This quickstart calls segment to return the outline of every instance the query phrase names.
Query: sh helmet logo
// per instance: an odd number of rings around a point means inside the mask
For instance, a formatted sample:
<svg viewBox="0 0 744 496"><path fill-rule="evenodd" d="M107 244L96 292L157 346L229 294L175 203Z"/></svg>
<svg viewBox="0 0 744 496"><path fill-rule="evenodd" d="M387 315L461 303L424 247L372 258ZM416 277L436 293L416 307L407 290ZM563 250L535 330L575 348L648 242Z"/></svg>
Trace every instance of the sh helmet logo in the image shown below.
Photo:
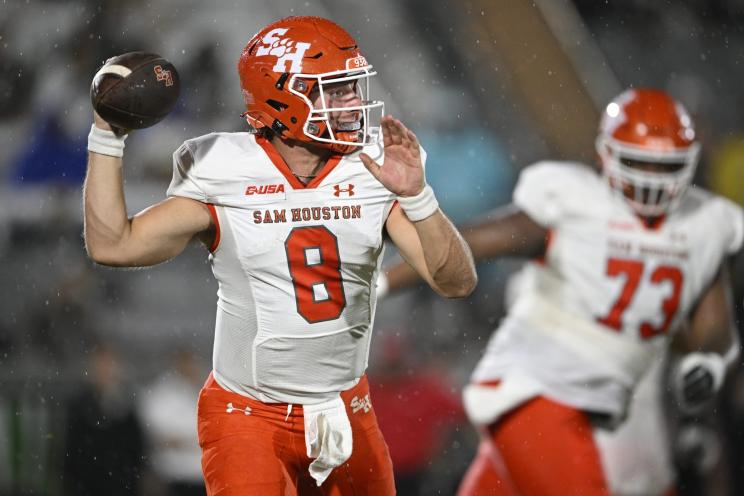
<svg viewBox="0 0 744 496"><path fill-rule="evenodd" d="M273 69L274 72L290 72L294 73L301 72L302 68L302 58L306 50L310 47L310 43L300 42L296 42L290 39L279 37L287 32L287 29L281 28L270 30L262 39L264 46L257 48L256 56L272 55L277 57L277 61ZM291 64L287 68L287 63Z"/></svg>

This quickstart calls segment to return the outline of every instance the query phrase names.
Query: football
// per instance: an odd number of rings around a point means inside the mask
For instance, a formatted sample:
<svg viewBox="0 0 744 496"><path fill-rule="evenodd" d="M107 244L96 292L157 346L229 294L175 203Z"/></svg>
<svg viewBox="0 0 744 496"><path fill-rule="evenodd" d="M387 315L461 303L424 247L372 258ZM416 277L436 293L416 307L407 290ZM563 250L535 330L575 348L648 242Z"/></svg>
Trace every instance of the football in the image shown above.
<svg viewBox="0 0 744 496"><path fill-rule="evenodd" d="M123 129L139 129L151 126L165 118L173 109L177 103L180 90L179 74L173 64L157 54L144 52L130 52L108 59L95 75L92 82L90 93L92 104L96 112L111 125Z"/></svg>

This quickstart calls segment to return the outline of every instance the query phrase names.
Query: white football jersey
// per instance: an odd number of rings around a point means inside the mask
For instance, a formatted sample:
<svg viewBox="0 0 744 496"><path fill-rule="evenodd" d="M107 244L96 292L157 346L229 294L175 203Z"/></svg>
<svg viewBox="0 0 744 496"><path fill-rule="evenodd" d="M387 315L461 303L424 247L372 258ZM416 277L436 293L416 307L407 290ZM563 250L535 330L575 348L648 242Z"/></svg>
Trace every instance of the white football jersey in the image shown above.
<svg viewBox="0 0 744 496"><path fill-rule="evenodd" d="M219 286L213 361L215 379L225 389L266 402L311 404L332 399L339 392L354 386L366 369L376 302L375 284L383 249L383 227L396 198L366 170L357 153L331 159L317 177L305 187L292 173L268 140L248 133L215 133L186 141L174 154L174 176L167 195L188 197L208 204L219 226L218 239L209 258ZM363 150L381 164L382 146L369 146Z"/></svg>
<svg viewBox="0 0 744 496"><path fill-rule="evenodd" d="M622 417L632 389L670 338L670 334L684 323L695 304L714 279L724 258L741 248L744 232L744 217L740 208L729 201L692 186L678 208L656 226L647 227L597 172L581 164L544 162L526 168L521 174L514 193L514 202L535 221L550 230L550 240L544 260L530 262L525 281L512 308L491 340L473 375L473 382L511 379L535 385L539 393L575 407Z"/></svg>

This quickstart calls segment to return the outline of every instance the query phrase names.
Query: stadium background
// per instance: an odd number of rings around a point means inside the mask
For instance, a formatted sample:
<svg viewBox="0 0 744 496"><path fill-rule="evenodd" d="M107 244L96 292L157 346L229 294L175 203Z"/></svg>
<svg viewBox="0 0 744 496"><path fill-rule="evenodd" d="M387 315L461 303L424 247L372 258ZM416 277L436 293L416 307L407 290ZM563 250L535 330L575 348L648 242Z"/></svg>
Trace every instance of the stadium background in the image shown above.
<svg viewBox="0 0 744 496"><path fill-rule="evenodd" d="M182 77L182 96L176 111L158 126L129 135L125 165L127 201L131 214L163 197L171 174L170 154L184 139L216 130L244 130L235 64L243 44L264 24L287 15L319 15L333 19L352 32L379 73L376 90L388 109L416 132L429 154L427 174L446 212L458 223L507 202L520 167L544 158L592 160L597 117L603 104L626 86L653 86L665 89L685 103L696 118L704 150L697 181L744 204L744 4L741 0L685 1L496 0L448 1L435 0L216 2L165 0L114 2L26 0L0 3L0 428L0 494L64 494L70 413L79 391L89 386L102 352L119 357L121 397L115 409L136 411L143 392L183 354L193 355L200 370L209 369L216 289L202 248L194 245L175 261L144 271L116 271L93 266L85 257L82 241L81 187L85 165L85 143L91 120L88 90L91 77L106 58L129 50L153 50L174 62ZM419 483L421 494L451 494L472 455L477 440L452 398L456 398L501 313L505 281L518 262L508 260L480 266L480 284L474 295L463 301L443 301L424 288L416 288L379 303L369 375L401 389L397 398L409 409L422 406L409 422L429 425L415 435L431 437L427 452L408 453L405 467ZM716 412L701 419L682 419L695 425L699 436L676 452L687 494L744 494L744 376L738 369L728 382ZM161 489L146 439L141 451L141 494L157 494ZM404 449L419 441L399 432L387 435ZM431 392L411 385L411 378L432 384ZM741 290L736 297L738 316L742 315ZM680 419L671 411L673 436ZM734 282L740 290L744 275L737 273ZM689 450L703 445L702 458Z"/></svg>

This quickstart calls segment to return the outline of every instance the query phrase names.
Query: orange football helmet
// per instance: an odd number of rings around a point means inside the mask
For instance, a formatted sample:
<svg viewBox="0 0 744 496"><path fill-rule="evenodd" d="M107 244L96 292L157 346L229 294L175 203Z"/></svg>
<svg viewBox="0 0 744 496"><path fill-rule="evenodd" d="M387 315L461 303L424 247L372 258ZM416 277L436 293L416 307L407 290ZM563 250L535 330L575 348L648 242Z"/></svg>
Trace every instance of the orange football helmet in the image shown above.
<svg viewBox="0 0 744 496"><path fill-rule="evenodd" d="M377 142L380 137L379 123L384 110L383 102L369 99L369 80L376 74L361 53L355 40L337 24L319 17L297 16L279 20L265 27L252 38L242 52L238 65L241 87L247 111L243 114L255 129L269 128L282 138L314 143L338 153L349 153L363 146ZM337 107L327 105L328 86L335 83L352 83L360 105ZM332 113L355 112L359 114L356 122L333 123ZM318 96L319 108L314 108L313 100Z"/></svg>
<svg viewBox="0 0 744 496"><path fill-rule="evenodd" d="M663 91L651 89L632 89L624 92L611 101L606 107L601 120L596 145L604 171L612 187L622 195L639 215L646 217L659 217L669 212L676 206L691 182L698 162L700 146L696 140L692 120L684 107ZM638 162L654 165L652 169L639 167Z"/></svg>

